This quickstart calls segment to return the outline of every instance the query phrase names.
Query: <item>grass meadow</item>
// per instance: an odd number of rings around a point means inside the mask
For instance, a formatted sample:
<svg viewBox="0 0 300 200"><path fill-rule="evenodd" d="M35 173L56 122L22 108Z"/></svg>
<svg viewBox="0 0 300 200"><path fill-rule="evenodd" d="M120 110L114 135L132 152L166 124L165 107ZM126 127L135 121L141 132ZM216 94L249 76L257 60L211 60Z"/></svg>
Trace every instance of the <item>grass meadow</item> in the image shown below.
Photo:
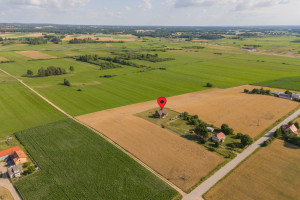
<svg viewBox="0 0 300 200"><path fill-rule="evenodd" d="M6 63L0 64L1 68L16 76L23 76L29 68L36 73L39 67L59 66L68 70L71 65L75 67L75 71L66 75L41 78L31 78L21 77L25 82L73 116L76 116L97 111L155 99L160 96L172 96L207 89L204 85L208 82L213 83L214 87L225 88L241 85L272 80L292 76L300 76L299 65L299 59L293 58L252 54L246 51L233 48L220 48L216 46L206 46L204 49L182 49L182 46L199 46L203 44L179 41L173 42L166 40L151 39L146 42L137 42L111 43L109 48L104 44L68 44L65 42L56 45L52 44L36 45L31 46L17 45L9 49L3 49L0 53L1 56L16 61L12 63ZM111 55L110 52L120 52L124 50L137 52L148 53L152 49L159 49L165 46L169 48L183 50L168 50L165 52L155 51L150 53L158 53L160 57L175 58L175 60L154 63L146 61L134 60L135 63L142 64L156 68L156 70L140 72L141 69L125 66L123 68L100 70L98 66L74 60L75 59L65 57L72 55L97 54L101 56ZM40 60L31 61L31 59L13 52L26 49L31 50L40 50L41 52L59 57L58 59ZM71 83L73 87L66 87L61 84L66 77ZM112 78L99 78L104 75L117 75ZM157 68L164 68L167 70L160 70ZM287 65L281 64L284 62L289 64ZM81 88L81 92L76 91ZM222 54L217 55L216 52Z"/></svg>
<svg viewBox="0 0 300 200"><path fill-rule="evenodd" d="M109 199L148 200L155 200L172 199L177 195L177 191L173 189L139 164L108 142L92 131L70 119L67 119L16 133L16 135L41 168L39 172L24 178L15 183L15 184L23 199L101 199L105 200Z"/></svg>
<svg viewBox="0 0 300 200"><path fill-rule="evenodd" d="M300 91L300 76L296 76L298 77L290 77L278 79L267 81L256 83L254 84L256 85L265 86L273 88L277 88L290 90L295 91Z"/></svg>
<svg viewBox="0 0 300 200"><path fill-rule="evenodd" d="M38 126L47 123L66 118L66 117L47 103L41 100L40 98L14 79L8 76L2 72L0 72L0 89L1 93L0 98L0 138L4 138L5 136L10 135L15 132L35 126Z"/></svg>

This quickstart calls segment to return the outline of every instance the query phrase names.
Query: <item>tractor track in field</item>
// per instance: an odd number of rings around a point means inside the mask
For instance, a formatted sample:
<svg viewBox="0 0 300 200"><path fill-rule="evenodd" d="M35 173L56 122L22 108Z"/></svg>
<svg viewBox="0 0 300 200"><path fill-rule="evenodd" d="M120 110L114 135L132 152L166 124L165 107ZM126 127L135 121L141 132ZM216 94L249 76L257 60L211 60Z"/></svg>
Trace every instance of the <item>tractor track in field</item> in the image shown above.
<svg viewBox="0 0 300 200"><path fill-rule="evenodd" d="M59 111L65 115L69 118L79 123L98 134L99 135L113 145L129 156L145 168L149 171L155 175L174 189L180 193L182 197L185 197L187 194L178 187L169 181L161 175L147 165L143 162L116 143L106 136L97 130L82 122L78 120L63 110L46 98L40 94L35 90L21 80L2 69L0 67L0 71L1 71L9 76L13 78L19 82L49 104Z"/></svg>

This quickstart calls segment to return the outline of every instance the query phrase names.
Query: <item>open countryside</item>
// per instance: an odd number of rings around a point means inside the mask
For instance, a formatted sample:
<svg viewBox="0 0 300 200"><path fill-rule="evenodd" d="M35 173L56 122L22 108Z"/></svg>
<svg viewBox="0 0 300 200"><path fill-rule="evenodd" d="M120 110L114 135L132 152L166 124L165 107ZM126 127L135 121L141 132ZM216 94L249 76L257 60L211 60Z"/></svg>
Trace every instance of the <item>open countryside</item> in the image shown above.
<svg viewBox="0 0 300 200"><path fill-rule="evenodd" d="M80 1L3 1L0 22L0 199L28 200L43 199L155 200L199 200L266 199L286 200L299 198L300 98L300 26L267 26L243 26L251 21L251 25L267 21L271 24L281 23L288 24L299 23L300 15L293 11L300 6L296 1L261 4L255 1L222 3L216 2L137 0L128 2ZM273 11L283 7L281 15ZM224 26L228 21L236 26ZM245 13L252 18L245 19Z"/></svg>

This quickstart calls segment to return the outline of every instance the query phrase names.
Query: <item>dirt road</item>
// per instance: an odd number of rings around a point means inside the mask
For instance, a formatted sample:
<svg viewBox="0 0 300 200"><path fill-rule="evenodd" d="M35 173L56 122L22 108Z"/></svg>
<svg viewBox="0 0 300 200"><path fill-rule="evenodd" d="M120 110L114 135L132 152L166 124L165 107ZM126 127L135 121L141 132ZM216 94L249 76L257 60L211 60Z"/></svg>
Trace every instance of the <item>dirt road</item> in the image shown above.
<svg viewBox="0 0 300 200"><path fill-rule="evenodd" d="M6 172L3 176L3 178L0 178L0 186L1 186L9 190L14 199L15 200L21 200L21 198L19 194L16 190L12 184L6 176Z"/></svg>

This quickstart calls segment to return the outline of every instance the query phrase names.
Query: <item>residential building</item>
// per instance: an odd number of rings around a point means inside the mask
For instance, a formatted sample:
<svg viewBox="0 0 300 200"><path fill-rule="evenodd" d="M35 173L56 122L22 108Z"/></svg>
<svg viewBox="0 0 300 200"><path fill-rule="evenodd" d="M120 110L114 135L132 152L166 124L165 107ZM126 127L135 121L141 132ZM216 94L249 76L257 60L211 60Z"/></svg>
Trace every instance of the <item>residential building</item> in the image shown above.
<svg viewBox="0 0 300 200"><path fill-rule="evenodd" d="M226 138L226 135L222 132L221 132L217 134L212 137L212 140L215 141L224 142Z"/></svg>
<svg viewBox="0 0 300 200"><path fill-rule="evenodd" d="M155 116L159 118L164 118L168 115L168 111L164 109L160 110L156 110Z"/></svg>
<svg viewBox="0 0 300 200"><path fill-rule="evenodd" d="M15 164L15 165L22 164L27 162L27 158L26 154L22 151L21 150L19 151L15 151L11 157Z"/></svg>
<svg viewBox="0 0 300 200"><path fill-rule="evenodd" d="M19 146L14 146L16 147L12 147L2 151L0 151L0 161L2 161L6 159L7 158L8 158L13 155L15 151L20 151L20 150Z"/></svg>
<svg viewBox="0 0 300 200"><path fill-rule="evenodd" d="M21 175L24 171L22 165L23 164L17 164L19 165L14 165L8 168L7 171L10 178L18 177L22 176Z"/></svg>
<svg viewBox="0 0 300 200"><path fill-rule="evenodd" d="M298 130L296 126L293 124L291 125L284 125L283 128L284 132L287 133L291 132L295 134L298 134Z"/></svg>

